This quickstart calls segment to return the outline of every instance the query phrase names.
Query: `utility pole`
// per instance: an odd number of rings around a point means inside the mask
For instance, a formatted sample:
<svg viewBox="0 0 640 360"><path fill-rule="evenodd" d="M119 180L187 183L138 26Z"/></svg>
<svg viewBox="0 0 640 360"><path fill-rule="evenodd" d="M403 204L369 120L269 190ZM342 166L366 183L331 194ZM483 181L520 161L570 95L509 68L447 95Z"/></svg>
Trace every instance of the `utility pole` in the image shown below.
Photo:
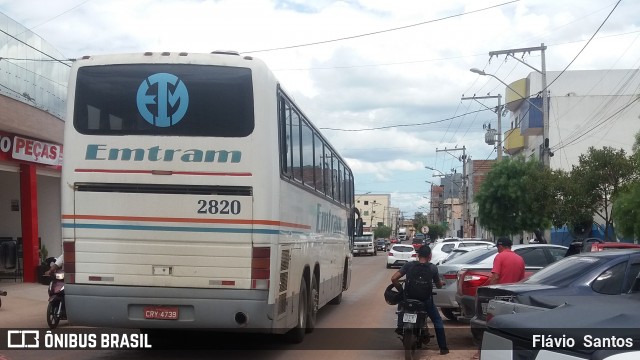
<svg viewBox="0 0 640 360"><path fill-rule="evenodd" d="M444 149L436 149L436 152L460 151L464 152L460 159L463 165L462 184L462 206L463 210L462 217L462 237L465 237L465 233L467 228L468 217L467 204L467 185L466 162L467 157L466 152L466 148L464 145L462 148Z"/></svg>
<svg viewBox="0 0 640 360"><path fill-rule="evenodd" d="M497 160L501 162L503 154L502 133L502 129L501 125L502 119L502 106L501 102L502 94L497 94L499 95L491 96L492 95L482 96L462 97L461 100L470 100L489 99L493 99L498 98L498 106L495 111L497 114L498 119L497 126L497 146L496 144L497 152Z"/></svg>
<svg viewBox="0 0 640 360"><path fill-rule="evenodd" d="M523 48L495 51L489 52L490 57L494 56L503 55L509 56L541 74L542 89L541 93L542 99L543 131L543 140L541 152L542 161L545 167L550 167L549 131L548 97L546 70L545 51L547 47L543 43L538 47ZM520 59L516 58L513 54L520 53L529 53L533 51L541 51L541 70L539 70Z"/></svg>

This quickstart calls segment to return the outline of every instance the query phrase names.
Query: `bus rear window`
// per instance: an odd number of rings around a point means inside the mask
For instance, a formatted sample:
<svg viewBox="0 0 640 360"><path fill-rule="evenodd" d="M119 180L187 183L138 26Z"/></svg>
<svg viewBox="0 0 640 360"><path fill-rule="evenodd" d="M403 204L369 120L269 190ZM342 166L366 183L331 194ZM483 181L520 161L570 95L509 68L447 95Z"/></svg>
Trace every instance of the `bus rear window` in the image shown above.
<svg viewBox="0 0 640 360"><path fill-rule="evenodd" d="M73 123L79 133L91 135L134 135L247 137L254 129L254 108L252 78L251 70L247 68L183 64L128 64L123 65L88 66L79 68L76 83Z"/></svg>

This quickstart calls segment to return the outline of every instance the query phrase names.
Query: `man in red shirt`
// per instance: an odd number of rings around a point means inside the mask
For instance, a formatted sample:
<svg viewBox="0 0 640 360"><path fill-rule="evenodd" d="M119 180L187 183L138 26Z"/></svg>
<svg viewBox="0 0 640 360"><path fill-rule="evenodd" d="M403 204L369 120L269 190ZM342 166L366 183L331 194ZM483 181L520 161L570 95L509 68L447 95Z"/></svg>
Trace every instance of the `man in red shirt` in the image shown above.
<svg viewBox="0 0 640 360"><path fill-rule="evenodd" d="M487 285L492 284L496 284L515 283L525 278L525 264L523 258L511 250L512 242L509 238L502 237L497 240L498 255L494 259L491 277L487 280Z"/></svg>
<svg viewBox="0 0 640 360"><path fill-rule="evenodd" d="M512 242L509 238L501 237L496 241L498 253L494 259L491 277L487 281L484 285L515 283L525 278L525 264L523 258L511 250ZM478 360L480 357L480 349L478 352L472 356L471 360Z"/></svg>

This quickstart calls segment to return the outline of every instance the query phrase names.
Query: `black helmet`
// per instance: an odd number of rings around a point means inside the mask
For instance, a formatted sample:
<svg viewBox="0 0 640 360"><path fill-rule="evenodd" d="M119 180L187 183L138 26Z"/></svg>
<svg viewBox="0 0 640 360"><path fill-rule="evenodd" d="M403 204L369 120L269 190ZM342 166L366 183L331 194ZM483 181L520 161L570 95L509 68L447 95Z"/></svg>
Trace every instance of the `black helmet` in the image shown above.
<svg viewBox="0 0 640 360"><path fill-rule="evenodd" d="M396 285L390 284L386 289L384 293L384 297L386 302L390 305L397 305L402 299L402 292L398 291L395 286Z"/></svg>

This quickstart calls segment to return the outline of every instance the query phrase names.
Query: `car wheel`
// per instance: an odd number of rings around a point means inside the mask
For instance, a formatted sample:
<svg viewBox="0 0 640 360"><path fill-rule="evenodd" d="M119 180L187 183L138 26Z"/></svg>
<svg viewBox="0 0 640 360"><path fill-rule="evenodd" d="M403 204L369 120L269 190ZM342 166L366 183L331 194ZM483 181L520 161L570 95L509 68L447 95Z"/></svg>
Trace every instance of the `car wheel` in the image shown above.
<svg viewBox="0 0 640 360"><path fill-rule="evenodd" d="M440 310L445 317L450 320L457 320L457 316L455 316L454 311L456 309L452 308L440 308Z"/></svg>
<svg viewBox="0 0 640 360"><path fill-rule="evenodd" d="M387 269L390 269L391 267L391 265L387 263L386 266Z"/></svg>

